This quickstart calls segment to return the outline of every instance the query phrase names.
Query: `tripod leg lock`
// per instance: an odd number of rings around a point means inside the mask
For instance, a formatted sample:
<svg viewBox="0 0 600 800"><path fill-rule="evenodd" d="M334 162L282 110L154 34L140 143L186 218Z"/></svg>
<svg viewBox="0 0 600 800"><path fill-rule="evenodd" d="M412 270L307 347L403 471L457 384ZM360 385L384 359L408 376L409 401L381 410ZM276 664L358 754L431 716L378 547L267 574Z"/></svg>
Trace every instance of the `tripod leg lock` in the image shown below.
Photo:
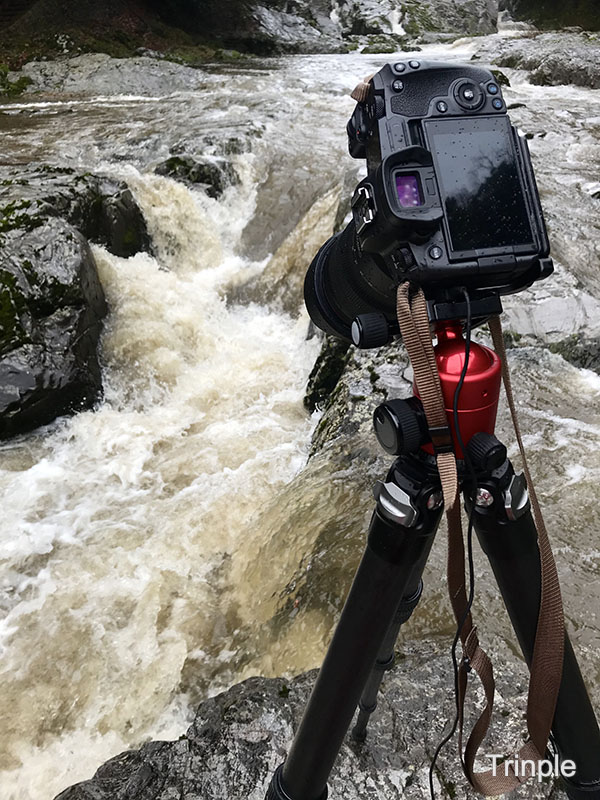
<svg viewBox="0 0 600 800"><path fill-rule="evenodd" d="M382 515L389 520L406 528L412 527L416 525L419 516L418 511L414 506L410 496L403 488L392 482L386 482L378 481L375 485L373 491L379 509Z"/></svg>
<svg viewBox="0 0 600 800"><path fill-rule="evenodd" d="M515 521L524 515L530 509L530 504L525 476L522 473L518 474L514 474L508 487L504 493L504 506L507 516L510 521Z"/></svg>

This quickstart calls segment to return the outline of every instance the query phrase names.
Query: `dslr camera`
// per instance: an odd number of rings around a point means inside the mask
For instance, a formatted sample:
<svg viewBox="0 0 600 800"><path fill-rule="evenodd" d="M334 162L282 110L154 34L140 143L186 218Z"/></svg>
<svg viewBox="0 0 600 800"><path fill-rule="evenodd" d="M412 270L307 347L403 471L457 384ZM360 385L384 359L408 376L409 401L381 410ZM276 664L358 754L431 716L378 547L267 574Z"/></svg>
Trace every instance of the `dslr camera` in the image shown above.
<svg viewBox="0 0 600 800"><path fill-rule="evenodd" d="M549 244L526 140L511 126L500 84L489 70L480 67L411 59L387 65L357 88L353 94L359 101L347 126L350 155L367 161L367 177L358 184L352 199L352 222L323 245L309 268L305 282L305 301L313 322L324 331L351 340L360 347L383 346L398 332L395 305L397 285L408 280L421 287L428 301L430 320L460 318L465 289L469 292L475 323L501 311L500 296L518 291L551 274L553 267L549 254Z"/></svg>

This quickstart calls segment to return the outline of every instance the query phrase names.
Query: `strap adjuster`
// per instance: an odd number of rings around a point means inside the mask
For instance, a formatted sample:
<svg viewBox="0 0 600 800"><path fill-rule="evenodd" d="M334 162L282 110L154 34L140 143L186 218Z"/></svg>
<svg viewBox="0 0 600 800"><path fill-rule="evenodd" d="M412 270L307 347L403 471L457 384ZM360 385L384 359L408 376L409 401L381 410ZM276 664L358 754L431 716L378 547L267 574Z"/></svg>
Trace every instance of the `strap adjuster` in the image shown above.
<svg viewBox="0 0 600 800"><path fill-rule="evenodd" d="M434 427L429 427L429 432L435 453L438 454L454 452L454 448L451 431L448 425L444 426Z"/></svg>

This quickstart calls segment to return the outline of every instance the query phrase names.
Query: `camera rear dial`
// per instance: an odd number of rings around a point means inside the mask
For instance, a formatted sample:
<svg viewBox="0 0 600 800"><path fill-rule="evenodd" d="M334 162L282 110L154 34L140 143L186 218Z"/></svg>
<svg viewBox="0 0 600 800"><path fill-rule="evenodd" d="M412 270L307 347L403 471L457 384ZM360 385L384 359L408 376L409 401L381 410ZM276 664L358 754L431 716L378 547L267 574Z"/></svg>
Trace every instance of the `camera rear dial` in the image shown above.
<svg viewBox="0 0 600 800"><path fill-rule="evenodd" d="M468 111L474 111L478 109L483 105L485 98L484 93L480 87L470 80L461 80L454 88L454 97L459 106Z"/></svg>

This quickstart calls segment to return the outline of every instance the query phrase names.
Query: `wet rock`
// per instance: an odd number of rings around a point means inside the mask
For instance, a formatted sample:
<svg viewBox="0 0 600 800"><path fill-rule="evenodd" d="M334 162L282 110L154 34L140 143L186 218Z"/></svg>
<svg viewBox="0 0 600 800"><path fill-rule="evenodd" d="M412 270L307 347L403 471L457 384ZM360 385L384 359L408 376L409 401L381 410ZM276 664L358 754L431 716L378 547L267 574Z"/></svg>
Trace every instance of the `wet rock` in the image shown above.
<svg viewBox="0 0 600 800"><path fill-rule="evenodd" d="M514 341L550 345L554 345L574 337L586 340L593 340L600 335L600 300L583 288L577 278L563 267L560 263L556 263L554 273L547 279L534 284L529 288L514 295L505 296L502 300L505 313L502 319L505 330L510 333Z"/></svg>
<svg viewBox="0 0 600 800"><path fill-rule="evenodd" d="M8 207L15 204L26 210L26 217L37 220L56 216L65 219L80 231L86 239L104 246L114 255L128 257L140 251L150 251L151 243L142 213L125 183L88 173L80 174L71 169L45 166L21 169L17 174L14 169L0 168L0 214ZM18 226L13 213L11 223L4 212L5 225ZM23 216L22 224L28 224Z"/></svg>
<svg viewBox="0 0 600 800"><path fill-rule="evenodd" d="M349 453L361 453L361 459L376 462L388 458L380 448L373 433L372 420L375 407L389 398L408 397L412 394L412 372L405 349L399 340L387 347L370 350L361 350L352 346L342 355L344 345L340 342L334 347L327 336L313 371L315 379L321 370L331 369L330 378L336 371L340 377L331 390L332 379L317 385L319 406L323 413L314 431L311 446L311 456L326 448L329 457L340 466L350 460Z"/></svg>
<svg viewBox="0 0 600 800"><path fill-rule="evenodd" d="M200 159L185 155L174 155L154 168L157 174L174 178L190 186L200 186L212 198L219 198L227 186L239 183L239 179L230 162L222 158Z"/></svg>
<svg viewBox="0 0 600 800"><path fill-rule="evenodd" d="M47 423L60 415L89 407L97 400L102 388L97 346L106 305L93 258L86 240L73 226L60 219L30 217L28 225L21 224L1 236L0 256L0 437L5 438Z"/></svg>
<svg viewBox="0 0 600 800"><path fill-rule="evenodd" d="M103 53L89 53L50 61L32 61L26 64L18 71L8 74L12 81L26 76L30 82L26 92L59 92L63 94L112 96L118 94L130 94L160 96L174 92L198 89L204 85L204 76L201 71L190 67L146 56L131 58L114 58Z"/></svg>
<svg viewBox="0 0 600 800"><path fill-rule="evenodd" d="M343 372L347 362L350 343L336 337L326 335L318 358L309 376L304 401L305 408L311 413L316 409L322 407L335 388Z"/></svg>
<svg viewBox="0 0 600 800"><path fill-rule="evenodd" d="M527 70L532 83L542 85L551 85L572 84L596 89L600 87L600 38L595 34L569 32L571 33L545 33L531 37L488 41L473 58L501 66Z"/></svg>
<svg viewBox="0 0 600 800"><path fill-rule="evenodd" d="M231 2L225 6L221 3L208 3L209 11L206 21L209 28L226 46L248 51L260 55L273 55L287 53L343 52L347 49L341 39L339 26L331 17L331 8L329 0L320 0L314 3L303 0L298 0L292 4L283 2L265 3Z"/></svg>
<svg viewBox="0 0 600 800"><path fill-rule="evenodd" d="M151 246L142 214L125 184L89 174L81 175L68 168L32 167L18 173L1 168L0 180L0 437L12 436L50 422L58 416L92 406L101 395L102 386L97 347L106 305L88 240L104 245L111 252L124 258Z"/></svg>
<svg viewBox="0 0 600 800"><path fill-rule="evenodd" d="M406 36L387 35L379 34L380 35L369 36L367 40L367 44L361 51L366 54L392 54L401 51L411 51L409 52L419 51L421 48L414 44L415 41Z"/></svg>
<svg viewBox="0 0 600 800"><path fill-rule="evenodd" d="M575 366L600 372L600 336L592 339L582 338L576 335L572 336L550 345L550 350L560 355Z"/></svg>
<svg viewBox="0 0 600 800"><path fill-rule="evenodd" d="M275 768L285 759L317 672L312 671L289 680L254 677L201 704L187 733L176 742L151 742L136 750L125 752L104 764L92 779L66 789L55 800L225 800L231 797L262 800ZM331 798L401 797L407 800L422 800L429 795L428 774L431 758L442 736L445 723L454 713L449 642L426 641L418 644L401 642L397 654L397 665L384 679L377 709L370 722L366 742L358 743L347 737L329 781ZM527 683L522 667L505 647L494 653L497 685L496 720L484 753L505 752L507 742L517 744L522 738ZM453 745L442 751L433 780L438 798L464 797L468 800L480 796L468 788ZM540 784L533 780L509 795L514 800L518 798L563 800L566 796L553 782ZM489 768L492 764L483 759L482 766Z"/></svg>
<svg viewBox="0 0 600 800"><path fill-rule="evenodd" d="M344 36L361 35L365 36L373 34L393 33L393 13L396 8L391 2L372 0L365 2L357 2L357 0L350 0L346 2L337 3L337 12ZM398 13L398 22L400 17Z"/></svg>
<svg viewBox="0 0 600 800"><path fill-rule="evenodd" d="M402 4L403 12L402 24L407 34L412 35L429 35L429 41L436 38L430 34L439 34L476 35L494 33L497 29L498 8L496 0L443 0L424 2L420 0L407 0Z"/></svg>

